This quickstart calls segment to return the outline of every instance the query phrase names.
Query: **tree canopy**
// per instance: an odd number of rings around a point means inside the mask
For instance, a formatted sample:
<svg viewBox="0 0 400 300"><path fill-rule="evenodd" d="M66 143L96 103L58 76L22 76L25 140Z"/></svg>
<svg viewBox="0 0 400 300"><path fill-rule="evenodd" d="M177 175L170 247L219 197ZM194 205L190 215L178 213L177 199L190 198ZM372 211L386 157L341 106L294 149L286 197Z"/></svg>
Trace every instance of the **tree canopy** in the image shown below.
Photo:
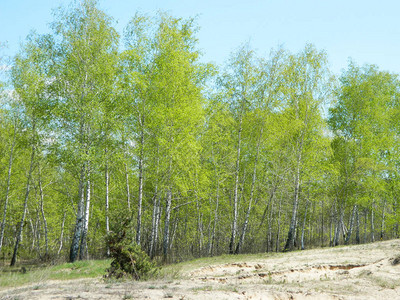
<svg viewBox="0 0 400 300"><path fill-rule="evenodd" d="M231 53L225 67L202 63L196 35L198 30L196 19L180 19L161 12L153 17L136 12L121 34L114 29L114 20L100 9L97 1L83 0L57 10L49 34L30 33L13 59L1 91L0 116L0 252L15 264L18 258L39 258L44 260L60 257L70 260L103 257L110 254L107 237L124 227L136 244L152 258L175 261L196 257L230 253L291 250L319 246L367 242L398 237L400 217L399 204L399 162L400 100L398 75L383 71L374 65L358 66L354 61L336 78L330 71L326 53L309 44L296 54L281 48L272 50L268 56L260 56L247 42Z"/></svg>

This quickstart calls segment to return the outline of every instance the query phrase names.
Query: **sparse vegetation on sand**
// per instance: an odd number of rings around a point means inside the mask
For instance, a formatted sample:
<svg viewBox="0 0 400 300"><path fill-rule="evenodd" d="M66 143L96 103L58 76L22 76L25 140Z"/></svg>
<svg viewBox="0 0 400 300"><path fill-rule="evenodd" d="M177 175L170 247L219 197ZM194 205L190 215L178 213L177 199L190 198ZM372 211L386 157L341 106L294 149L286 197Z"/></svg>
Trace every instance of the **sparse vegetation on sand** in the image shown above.
<svg viewBox="0 0 400 300"><path fill-rule="evenodd" d="M1 274L0 279L0 288L17 287L29 284L35 284L39 285L50 280L70 280L88 278L97 278L103 276L105 273L106 268L110 266L110 260L87 260L85 261L78 261L74 263L65 263L51 266L39 265L21 265L14 267L0 267Z"/></svg>
<svg viewBox="0 0 400 300"><path fill-rule="evenodd" d="M60 299L81 297L92 299L96 298L109 299L160 299L164 298L181 299L246 299L251 297L266 299L344 299L397 299L400 295L400 264L392 264L400 252L400 239L367 244L272 254L234 255L205 258L164 266L157 275L147 281L119 280L114 278L104 279L104 275L111 262L111 260L89 261L32 269L27 268L25 274L6 267L2 269L3 273L0 279L0 299L5 296L20 299Z"/></svg>

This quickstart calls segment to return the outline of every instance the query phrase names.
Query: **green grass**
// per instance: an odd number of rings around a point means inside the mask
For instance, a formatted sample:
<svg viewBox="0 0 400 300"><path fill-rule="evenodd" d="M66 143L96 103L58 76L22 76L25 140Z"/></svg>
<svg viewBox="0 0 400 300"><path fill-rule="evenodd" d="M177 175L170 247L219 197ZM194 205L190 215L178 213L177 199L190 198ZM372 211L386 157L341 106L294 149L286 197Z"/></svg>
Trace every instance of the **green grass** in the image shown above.
<svg viewBox="0 0 400 300"><path fill-rule="evenodd" d="M212 291L213 289L213 287L209 285L204 285L206 286L192 288L193 291L196 292L208 291Z"/></svg>
<svg viewBox="0 0 400 300"><path fill-rule="evenodd" d="M80 261L73 263L66 263L54 266L46 267L38 267L30 270L28 267L26 273L19 272L17 268L3 267L0 270L0 288L15 287L30 284L36 284L50 280L67 280L85 278L95 278L103 276L106 270L110 265L111 260L91 260L87 261Z"/></svg>
<svg viewBox="0 0 400 300"><path fill-rule="evenodd" d="M384 278L379 276L371 275L373 276L369 276L369 278L371 281L371 283L376 285L382 288L387 289L393 289L397 288L400 284L400 282L399 280L395 280L388 278Z"/></svg>
<svg viewBox="0 0 400 300"><path fill-rule="evenodd" d="M87 261L80 261L73 263L65 263L53 266L42 267L40 266L26 266L26 273L20 272L21 268L0 267L0 289L11 287L17 287L25 285L32 285L34 289L40 289L43 283L49 280L65 280L89 278L100 278L106 273L105 270L110 266L111 260L91 260ZM285 253L269 253L251 254L229 255L224 255L212 257L206 257L187 261L175 264L165 265L150 279L159 280L165 283L172 282L177 279L183 279L193 270L203 267L211 267L214 265L220 265L232 263L258 262L264 260L278 258L284 256L290 256L294 255L299 251L294 251L289 254ZM399 283L391 283L381 282L380 286L397 286ZM343 250L335 248L328 251L339 251ZM270 280L266 280L267 284L275 283ZM330 278L321 278L321 282ZM108 282L111 286L112 282Z"/></svg>

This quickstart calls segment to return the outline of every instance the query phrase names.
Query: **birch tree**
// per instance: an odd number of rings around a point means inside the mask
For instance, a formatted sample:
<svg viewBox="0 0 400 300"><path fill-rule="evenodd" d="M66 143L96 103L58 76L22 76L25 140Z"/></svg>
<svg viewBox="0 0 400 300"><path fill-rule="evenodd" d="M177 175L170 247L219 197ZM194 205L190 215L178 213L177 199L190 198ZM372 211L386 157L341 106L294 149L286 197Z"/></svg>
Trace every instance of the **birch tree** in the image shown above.
<svg viewBox="0 0 400 300"><path fill-rule="evenodd" d="M304 172L304 162L308 159L307 155L317 150L311 146L315 140L315 134L321 136L323 125L321 114L321 105L328 100L332 92L331 83L332 79L327 66L326 52L319 52L311 45L307 45L303 51L296 55L291 55L288 60L285 78L285 88L284 93L287 100L287 109L288 117L287 121L293 126L288 136L293 156L293 177L294 181L293 190L293 201L291 217L287 238L285 246L285 250L291 250L294 248L296 239L296 231L298 223L298 213L302 180L302 176Z"/></svg>
<svg viewBox="0 0 400 300"><path fill-rule="evenodd" d="M61 133L64 138L61 142L69 154L65 156L73 160L72 164L68 163L76 175L78 183L77 192L77 206L76 223L72 240L70 254L70 262L76 261L79 252L82 259L86 256L87 236L90 215L91 187L91 179L94 168L92 161L96 146L101 145L97 138L103 136L96 129L96 124L105 112L104 108L110 101L110 86L114 79L114 67L116 63L118 35L111 24L113 20L98 9L96 1L86 0L66 10L61 9L57 11L57 19L52 25L55 34L55 61L57 65L55 74L59 99L56 117L62 129Z"/></svg>
<svg viewBox="0 0 400 300"><path fill-rule="evenodd" d="M22 237L23 229L27 211L30 192L32 187L33 176L33 172L35 168L37 152L39 152L40 138L40 132L43 130L47 120L46 116L50 109L48 98L48 78L46 73L49 67L47 60L46 52L43 46L43 37L32 34L28 37L27 42L21 50L20 54L15 57L12 72L12 81L15 88L16 97L21 103L21 111L24 117L24 125L28 133L28 144L31 153L30 156L29 168L27 174L21 220L17 229L16 238L13 254L11 261L11 266L15 265L19 247Z"/></svg>
<svg viewBox="0 0 400 300"><path fill-rule="evenodd" d="M383 188L385 177L392 173L392 156L395 144L394 131L390 126L398 93L398 81L396 76L387 72L379 71L376 66L368 65L361 67L352 62L340 78L341 85L337 92L337 101L330 111L329 125L335 134L334 144L336 149L335 156L339 164L340 172L336 189L339 203L339 214L335 232L334 246L339 243L339 234L342 230L344 210L345 206L351 206L350 226L345 239L345 243L349 241L353 231L353 226L357 223L354 219L360 207L371 208L371 218L374 213L374 204L382 199L382 203L385 203L383 192ZM357 236L359 229L357 225L356 230ZM371 224L375 223L371 219Z"/></svg>
<svg viewBox="0 0 400 300"><path fill-rule="evenodd" d="M229 248L229 253L232 254L235 252L236 242L238 232L239 204L239 198L241 163L241 154L243 146L243 123L247 112L249 111L255 96L255 83L257 71L256 69L254 52L250 48L248 43L240 48L237 52L233 54L229 63L226 71L222 76L220 80L220 85L225 91L226 100L229 104L235 121L235 136L234 140L236 144L234 148L235 154L235 165L233 171L234 176L233 181L233 193L231 230Z"/></svg>
<svg viewBox="0 0 400 300"><path fill-rule="evenodd" d="M154 117L151 128L156 137L156 143L159 148L161 181L165 204L163 246L163 257L167 257L171 244L170 226L173 209L177 203L172 199L177 199L179 195L185 195L189 189L190 183L194 181L199 162L199 142L198 137L201 125L204 120L202 85L205 68L197 61L200 54L196 51L195 26L192 20L179 20L168 16L162 15L158 24L158 29L155 36L155 45L156 55L154 60L156 72L154 78L154 92L151 106L154 112Z"/></svg>

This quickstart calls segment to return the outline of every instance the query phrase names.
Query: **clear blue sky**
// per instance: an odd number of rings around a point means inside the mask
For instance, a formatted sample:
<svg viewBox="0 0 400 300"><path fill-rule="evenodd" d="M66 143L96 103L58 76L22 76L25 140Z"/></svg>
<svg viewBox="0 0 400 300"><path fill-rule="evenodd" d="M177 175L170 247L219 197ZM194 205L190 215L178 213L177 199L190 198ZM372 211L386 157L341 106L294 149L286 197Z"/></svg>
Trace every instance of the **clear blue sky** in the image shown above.
<svg viewBox="0 0 400 300"><path fill-rule="evenodd" d="M393 0L370 1L334 0L240 0L105 0L100 0L100 7L118 22L116 28L120 32L137 10L152 15L159 10L166 11L176 17L190 17L198 15L199 33L199 46L204 52L203 60L223 64L231 52L244 42L249 41L260 55L267 55L271 49L281 45L293 52L301 50L306 43L313 43L316 47L327 51L332 71L336 73L347 66L348 58L352 58L359 64L369 63L378 65L382 69L400 74L400 2ZM11 55L16 52L19 46L31 29L35 29L39 33L49 32L48 23L52 21L52 9L62 4L69 4L70 0L0 0L0 42L8 41L8 49L2 52Z"/></svg>

